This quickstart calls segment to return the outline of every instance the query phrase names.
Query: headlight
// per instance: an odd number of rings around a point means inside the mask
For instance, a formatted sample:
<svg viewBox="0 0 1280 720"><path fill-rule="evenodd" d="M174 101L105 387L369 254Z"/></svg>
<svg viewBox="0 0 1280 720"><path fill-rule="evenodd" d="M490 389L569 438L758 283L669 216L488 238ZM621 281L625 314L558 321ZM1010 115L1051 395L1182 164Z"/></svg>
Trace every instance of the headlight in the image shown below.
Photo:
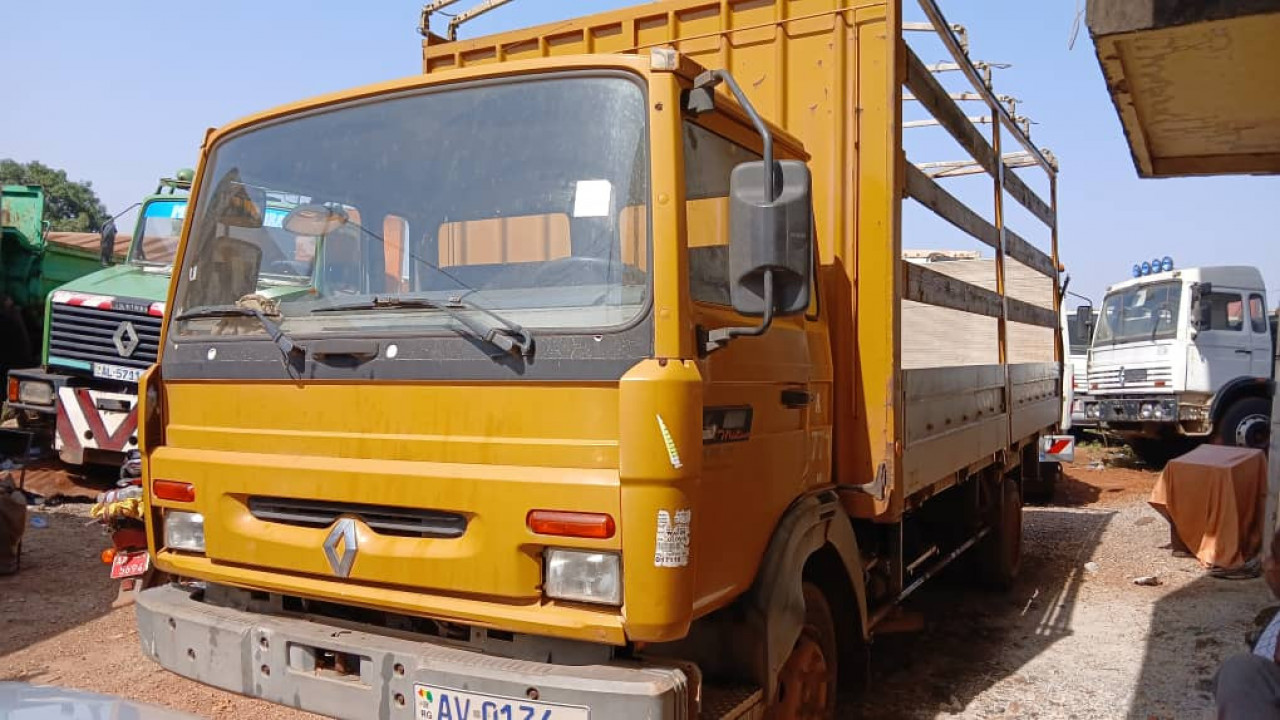
<svg viewBox="0 0 1280 720"><path fill-rule="evenodd" d="M26 404L39 405L52 405L54 401L54 393L52 384L46 382L22 380L19 382L18 397L19 402Z"/></svg>
<svg viewBox="0 0 1280 720"><path fill-rule="evenodd" d="M550 548L545 551L545 575L544 592L550 598L617 606L622 604L622 584L620 570L620 557L617 553L558 549Z"/></svg>
<svg viewBox="0 0 1280 720"><path fill-rule="evenodd" d="M202 514L182 511L167 511L164 517L164 526L165 544L167 548L201 553L205 551L204 520Z"/></svg>
<svg viewBox="0 0 1280 720"><path fill-rule="evenodd" d="M1086 406L1086 417L1098 419L1100 415L1099 404L1090 404Z"/></svg>
<svg viewBox="0 0 1280 720"><path fill-rule="evenodd" d="M1153 403L1141 403L1139 414L1141 418L1148 419L1152 417L1153 413Z"/></svg>

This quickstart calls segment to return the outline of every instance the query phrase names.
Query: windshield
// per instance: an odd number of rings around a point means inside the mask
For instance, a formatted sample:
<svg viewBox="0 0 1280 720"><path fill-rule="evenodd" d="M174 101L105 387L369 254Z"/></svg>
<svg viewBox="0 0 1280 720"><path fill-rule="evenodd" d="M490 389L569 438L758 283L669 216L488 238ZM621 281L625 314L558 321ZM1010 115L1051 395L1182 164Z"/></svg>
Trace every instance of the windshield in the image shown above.
<svg viewBox="0 0 1280 720"><path fill-rule="evenodd" d="M1176 337L1180 309L1181 283L1175 281L1133 287L1107 295L1104 301L1099 324L1094 338L1095 344L1104 342L1113 344L1143 340L1166 339Z"/></svg>
<svg viewBox="0 0 1280 720"><path fill-rule="evenodd" d="M1067 317L1067 330L1070 355L1082 355L1088 352L1091 340L1089 332L1090 326L1083 322L1079 316L1073 312Z"/></svg>
<svg viewBox="0 0 1280 720"><path fill-rule="evenodd" d="M648 304L648 156L644 94L635 80L617 76L578 76L456 86L347 105L242 132L219 144L209 160L176 295L176 314L235 303L256 292L266 273L304 270L303 261L315 260L314 276L306 291L273 295L272 309L284 330L292 334L410 332L451 322L439 304L484 308L529 328L608 328L633 321ZM179 334L214 332L218 319L196 318L179 323ZM263 234L285 233L295 244L266 243ZM273 221L271 209L288 209Z"/></svg>
<svg viewBox="0 0 1280 720"><path fill-rule="evenodd" d="M187 205L186 197L172 200L157 200L149 202L142 210L138 226L140 231L136 235L130 251L129 261L136 264L171 266L176 255Z"/></svg>

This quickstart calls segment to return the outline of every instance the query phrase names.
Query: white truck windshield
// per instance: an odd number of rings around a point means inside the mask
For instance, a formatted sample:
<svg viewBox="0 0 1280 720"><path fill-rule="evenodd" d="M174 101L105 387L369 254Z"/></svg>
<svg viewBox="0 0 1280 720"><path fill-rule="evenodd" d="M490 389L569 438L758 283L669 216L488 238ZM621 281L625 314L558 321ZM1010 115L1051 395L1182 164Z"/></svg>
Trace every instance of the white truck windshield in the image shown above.
<svg viewBox="0 0 1280 720"><path fill-rule="evenodd" d="M1108 294L1104 300L1098 327L1094 339L1095 343L1115 344L1129 342L1172 338L1176 336L1181 303L1182 283L1175 281L1136 286Z"/></svg>

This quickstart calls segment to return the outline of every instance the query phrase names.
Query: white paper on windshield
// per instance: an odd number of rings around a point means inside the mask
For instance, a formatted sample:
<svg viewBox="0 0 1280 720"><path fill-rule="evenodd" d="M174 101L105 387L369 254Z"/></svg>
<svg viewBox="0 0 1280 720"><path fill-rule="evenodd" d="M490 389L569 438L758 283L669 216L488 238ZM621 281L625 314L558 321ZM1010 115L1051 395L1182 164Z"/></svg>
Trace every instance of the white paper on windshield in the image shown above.
<svg viewBox="0 0 1280 720"><path fill-rule="evenodd" d="M573 217L577 218L594 217L606 217L610 216L611 184L608 180L579 180L576 185L573 213Z"/></svg>
<svg viewBox="0 0 1280 720"><path fill-rule="evenodd" d="M1133 304L1137 306L1146 305L1146 298L1147 288L1140 288L1135 295Z"/></svg>

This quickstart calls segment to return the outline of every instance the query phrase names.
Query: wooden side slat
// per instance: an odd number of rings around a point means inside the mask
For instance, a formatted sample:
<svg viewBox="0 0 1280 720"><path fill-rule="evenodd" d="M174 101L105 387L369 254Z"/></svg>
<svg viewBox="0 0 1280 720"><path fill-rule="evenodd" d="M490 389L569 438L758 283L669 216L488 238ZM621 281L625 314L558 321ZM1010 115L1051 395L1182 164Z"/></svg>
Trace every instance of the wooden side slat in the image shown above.
<svg viewBox="0 0 1280 720"><path fill-rule="evenodd" d="M1052 309L1022 301L1015 298L1007 297L1008 321L1051 328L1057 328L1058 322Z"/></svg>
<svg viewBox="0 0 1280 720"><path fill-rule="evenodd" d="M904 161L906 188L907 194L932 210L938 215L973 237L993 248L999 248L999 236L995 227L942 188L914 165Z"/></svg>
<svg viewBox="0 0 1280 720"><path fill-rule="evenodd" d="M1054 266L1051 258L1046 254L1006 227L1005 231L1005 251L1007 256L1050 278L1055 278Z"/></svg>
<svg viewBox="0 0 1280 720"><path fill-rule="evenodd" d="M1047 226L1053 228L1056 224L1055 213L1051 207L1046 203L1011 170L1006 169L1004 176L1004 186L1009 195L1019 202L1030 212Z"/></svg>
<svg viewBox="0 0 1280 720"><path fill-rule="evenodd" d="M1001 299L999 294L943 274L914 263L904 262L905 274L905 286L904 299L991 317L999 317L1001 312Z"/></svg>
<svg viewBox="0 0 1280 720"><path fill-rule="evenodd" d="M937 81L911 49L906 48L906 83L916 99L956 140L982 168L994 177L996 170L993 149L948 93Z"/></svg>

